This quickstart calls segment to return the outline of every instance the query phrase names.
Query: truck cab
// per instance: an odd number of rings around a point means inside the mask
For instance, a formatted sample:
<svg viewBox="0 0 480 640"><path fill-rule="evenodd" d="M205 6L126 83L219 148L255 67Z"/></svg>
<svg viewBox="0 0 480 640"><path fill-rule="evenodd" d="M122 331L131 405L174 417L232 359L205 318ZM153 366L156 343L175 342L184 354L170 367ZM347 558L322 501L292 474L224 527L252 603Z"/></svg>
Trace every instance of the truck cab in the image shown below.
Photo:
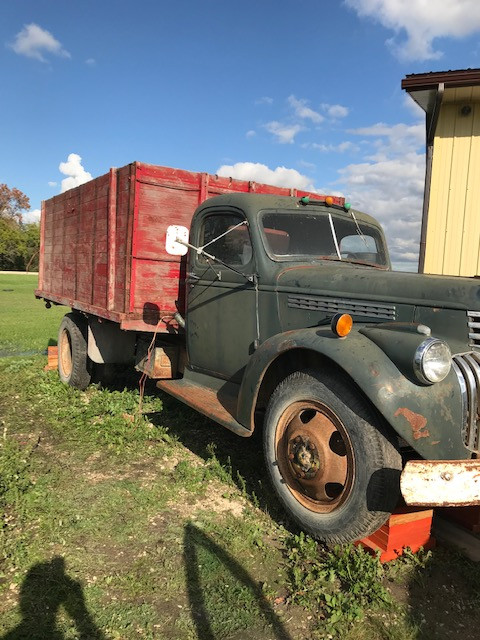
<svg viewBox="0 0 480 640"><path fill-rule="evenodd" d="M402 497L413 505L473 504L479 497L474 475L479 446L477 404L480 358L476 350L479 339L480 289L475 280L392 272L382 229L373 218L349 208L313 199L234 194L213 199L197 210L192 223L188 256L185 333L188 358L183 381L159 381L158 385L242 435L250 435L255 428L263 428L266 465L274 487L284 506L303 528L326 542L353 540L367 535L380 526Z"/></svg>

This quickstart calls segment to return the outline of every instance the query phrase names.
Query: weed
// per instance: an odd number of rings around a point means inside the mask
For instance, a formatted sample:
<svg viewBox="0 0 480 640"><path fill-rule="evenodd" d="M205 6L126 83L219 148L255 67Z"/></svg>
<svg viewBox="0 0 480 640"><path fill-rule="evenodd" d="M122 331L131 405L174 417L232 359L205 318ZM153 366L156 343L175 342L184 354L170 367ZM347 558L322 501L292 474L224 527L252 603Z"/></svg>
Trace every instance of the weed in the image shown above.
<svg viewBox="0 0 480 640"><path fill-rule="evenodd" d="M4 576L4 564L7 559L22 549L23 539L21 527L22 515L21 500L32 486L30 470L30 457L31 451L27 453L11 438L7 436L5 428L0 444L0 579Z"/></svg>
<svg viewBox="0 0 480 640"><path fill-rule="evenodd" d="M4 509L7 505L11 505L16 503L21 495L25 493L31 485L31 481L29 473L29 468L30 464L29 457L14 440L5 435L0 442L0 509Z"/></svg>
<svg viewBox="0 0 480 640"><path fill-rule="evenodd" d="M291 602L299 604L312 611L320 608L320 618L324 618L323 626L328 634L341 634L355 622L362 619L367 610L381 606L391 605L391 597L383 585L384 570L378 558L370 555L361 548L351 545L337 546L331 550L324 550L311 538L303 533L293 536L287 540L288 576Z"/></svg>
<svg viewBox="0 0 480 640"><path fill-rule="evenodd" d="M388 565L386 573L390 581L400 582L409 579L418 581L424 578L425 572L432 560L433 556L432 551L421 548L417 552L413 553L410 548L406 547L403 551L402 555Z"/></svg>

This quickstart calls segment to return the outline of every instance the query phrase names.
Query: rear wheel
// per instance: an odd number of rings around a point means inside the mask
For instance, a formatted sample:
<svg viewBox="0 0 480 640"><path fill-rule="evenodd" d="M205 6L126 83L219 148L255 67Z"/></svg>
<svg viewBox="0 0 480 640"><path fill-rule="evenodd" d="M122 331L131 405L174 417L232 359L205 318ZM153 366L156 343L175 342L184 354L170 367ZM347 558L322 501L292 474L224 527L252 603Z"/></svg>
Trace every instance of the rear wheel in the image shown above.
<svg viewBox="0 0 480 640"><path fill-rule="evenodd" d="M400 495L399 482L401 467L401 456L379 419L363 398L340 377L327 376L308 370L291 374L277 388L271 398L265 418L264 447L266 462L273 485L286 510L303 529L326 543L349 542L363 538L381 526L396 506Z"/></svg>
<svg viewBox="0 0 480 640"><path fill-rule="evenodd" d="M87 322L83 317L75 313L69 313L64 316L60 325L58 339L58 367L60 379L65 383L71 386L82 390L86 389L91 380L90 365L87 353Z"/></svg>

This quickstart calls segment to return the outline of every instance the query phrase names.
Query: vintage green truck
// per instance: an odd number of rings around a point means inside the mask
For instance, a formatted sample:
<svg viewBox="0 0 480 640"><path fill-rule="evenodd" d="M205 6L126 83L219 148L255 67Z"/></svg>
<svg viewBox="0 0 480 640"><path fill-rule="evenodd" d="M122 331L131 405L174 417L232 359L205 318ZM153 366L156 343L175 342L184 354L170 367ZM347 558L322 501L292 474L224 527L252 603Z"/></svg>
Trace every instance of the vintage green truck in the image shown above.
<svg viewBox="0 0 480 640"><path fill-rule="evenodd" d="M64 382L83 389L88 385L94 364L130 362L156 380L158 387L243 437L262 428L266 469L278 497L288 514L306 531L326 543L356 541L380 527L402 499L410 505L444 506L480 504L480 482L478 392L480 385L480 284L476 279L392 272L382 227L374 218L354 210L341 199L134 163L43 203L41 230L42 244L38 296L47 302L71 306L59 330L59 373Z"/></svg>

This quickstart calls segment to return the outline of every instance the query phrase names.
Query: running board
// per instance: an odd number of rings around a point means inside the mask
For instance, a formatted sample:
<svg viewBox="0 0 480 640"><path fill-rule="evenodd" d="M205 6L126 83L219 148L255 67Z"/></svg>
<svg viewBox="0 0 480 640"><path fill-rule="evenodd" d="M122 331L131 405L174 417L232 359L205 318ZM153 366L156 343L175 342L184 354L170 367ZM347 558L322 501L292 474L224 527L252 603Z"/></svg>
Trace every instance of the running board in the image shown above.
<svg viewBox="0 0 480 640"><path fill-rule="evenodd" d="M233 416L235 412L237 397L228 395L223 392L217 392L210 388L196 384L184 379L173 380L169 379L165 380L160 380L156 383L158 388L184 403L242 437L248 437L252 435L252 432L240 424ZM222 402L218 399L221 394Z"/></svg>

